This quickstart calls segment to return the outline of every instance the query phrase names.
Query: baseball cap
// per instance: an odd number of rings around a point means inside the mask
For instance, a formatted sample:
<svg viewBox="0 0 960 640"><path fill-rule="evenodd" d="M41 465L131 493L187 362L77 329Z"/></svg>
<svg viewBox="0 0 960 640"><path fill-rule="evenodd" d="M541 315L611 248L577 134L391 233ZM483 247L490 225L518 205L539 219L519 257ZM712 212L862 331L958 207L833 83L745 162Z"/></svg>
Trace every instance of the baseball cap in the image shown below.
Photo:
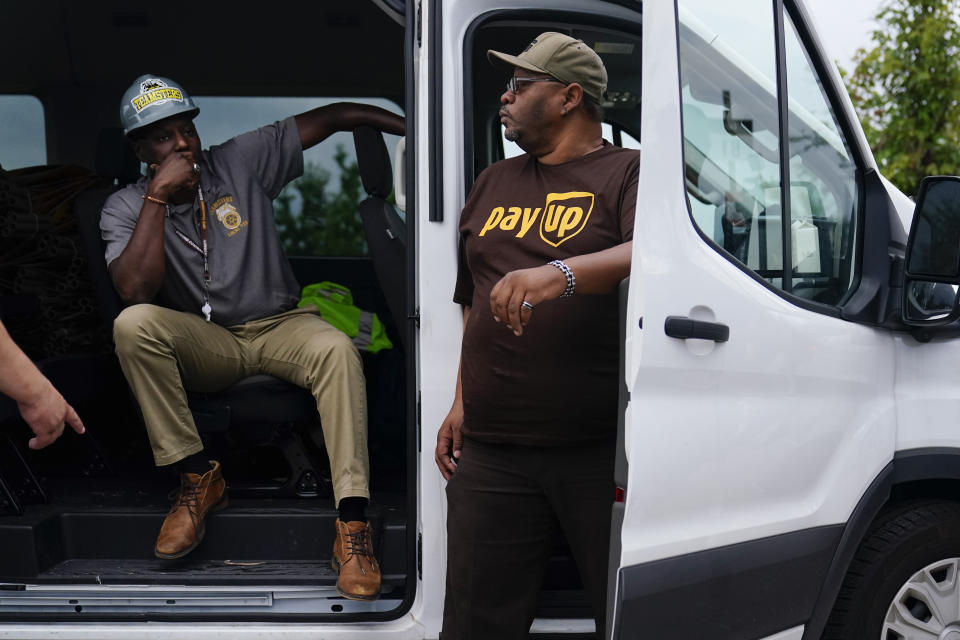
<svg viewBox="0 0 960 640"><path fill-rule="evenodd" d="M566 83L579 83L587 95L602 103L607 84L607 75L603 62L597 53L582 41L557 32L545 32L538 36L517 56L491 50L487 52L488 59L495 67L509 69L516 67L534 72L544 73Z"/></svg>

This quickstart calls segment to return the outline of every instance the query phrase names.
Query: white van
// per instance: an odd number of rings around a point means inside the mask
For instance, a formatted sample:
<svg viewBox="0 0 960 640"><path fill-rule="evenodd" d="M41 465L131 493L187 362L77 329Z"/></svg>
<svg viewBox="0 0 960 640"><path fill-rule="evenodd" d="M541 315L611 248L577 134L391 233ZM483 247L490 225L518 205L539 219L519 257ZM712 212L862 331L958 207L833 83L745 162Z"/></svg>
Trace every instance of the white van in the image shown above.
<svg viewBox="0 0 960 640"><path fill-rule="evenodd" d="M611 75L603 133L613 144L642 148L632 273L623 286L623 408L610 558L609 638L673 640L960 639L960 484L958 276L960 182L946 178L925 183L915 239L907 241L914 203L881 177L835 67L827 59L802 0L352 0L143 4L6 0L0 11L0 318L85 418L87 436L68 434L44 452L30 452L14 407L0 404L0 639L438 638L444 593L445 485L433 461L435 434L453 399L462 321L453 302L459 209L482 168L517 151L503 141L496 113L505 78L485 61L485 50L519 51L542 30L564 31L592 45ZM152 467L141 423L112 356L96 235L87 233L105 195L137 174L116 132L116 103L130 80L147 71L174 78L190 90L202 108L197 127L204 145L332 99L370 100L407 115L405 146L368 131L348 136L324 144L343 153L317 157L306 182L282 195L277 211L293 269L303 284L329 279L351 287L358 304L381 315L395 348L364 357L368 383L375 545L385 573L382 597L371 604L340 599L329 563L335 510L325 484L325 456L311 423L268 394L190 399L209 449L220 453L231 485L231 508L210 518L204 544L180 564L152 558L153 537L165 512L171 477ZM593 623L563 540L558 538L531 633L535 638L592 637ZM243 420L264 407L272 420ZM323 231L334 211L342 228ZM345 218L342 205L366 198Z"/></svg>

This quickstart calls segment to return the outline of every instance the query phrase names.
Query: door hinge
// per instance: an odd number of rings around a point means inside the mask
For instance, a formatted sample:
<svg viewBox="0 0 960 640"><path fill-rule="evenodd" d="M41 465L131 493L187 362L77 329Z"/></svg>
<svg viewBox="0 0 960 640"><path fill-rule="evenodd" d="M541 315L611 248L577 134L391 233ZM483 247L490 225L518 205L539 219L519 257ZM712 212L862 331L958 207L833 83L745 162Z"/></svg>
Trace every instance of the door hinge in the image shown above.
<svg viewBox="0 0 960 640"><path fill-rule="evenodd" d="M421 318L420 314L419 307L417 307L412 314L407 316L408 321L410 319L414 320L416 328L419 329L420 327L420 318Z"/></svg>
<svg viewBox="0 0 960 640"><path fill-rule="evenodd" d="M417 544L417 569L418 579L422 581L423 577L422 570L422 533L418 533Z"/></svg>

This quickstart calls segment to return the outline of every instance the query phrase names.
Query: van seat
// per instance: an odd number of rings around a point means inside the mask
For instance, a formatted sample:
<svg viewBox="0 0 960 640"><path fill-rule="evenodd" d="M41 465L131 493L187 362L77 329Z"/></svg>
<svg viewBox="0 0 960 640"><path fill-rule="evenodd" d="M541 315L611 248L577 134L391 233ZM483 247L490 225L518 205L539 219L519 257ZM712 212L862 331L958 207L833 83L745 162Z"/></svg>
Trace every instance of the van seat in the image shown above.
<svg viewBox="0 0 960 640"><path fill-rule="evenodd" d="M354 129L353 134L360 177L368 197L357 206L363 224L365 237L374 266L375 272L402 343L406 342L407 297L406 292L406 256L407 234L406 224L394 206L387 201L393 190L393 178L390 156L381 132L371 127L364 126Z"/></svg>

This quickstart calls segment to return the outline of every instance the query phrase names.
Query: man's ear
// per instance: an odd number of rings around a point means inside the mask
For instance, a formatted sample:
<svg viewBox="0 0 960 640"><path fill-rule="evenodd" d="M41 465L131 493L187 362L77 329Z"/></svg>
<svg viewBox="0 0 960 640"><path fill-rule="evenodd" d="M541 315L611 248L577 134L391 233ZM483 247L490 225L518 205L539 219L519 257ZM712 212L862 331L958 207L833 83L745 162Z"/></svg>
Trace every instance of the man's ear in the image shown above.
<svg viewBox="0 0 960 640"><path fill-rule="evenodd" d="M571 111L582 103L583 99L583 88L577 83L571 83L564 88L563 96L564 98L562 107L564 114Z"/></svg>
<svg viewBox="0 0 960 640"><path fill-rule="evenodd" d="M144 147L142 138L136 137L138 138L129 138L129 143L132 150L134 154L140 162L146 163L147 161L144 157Z"/></svg>

